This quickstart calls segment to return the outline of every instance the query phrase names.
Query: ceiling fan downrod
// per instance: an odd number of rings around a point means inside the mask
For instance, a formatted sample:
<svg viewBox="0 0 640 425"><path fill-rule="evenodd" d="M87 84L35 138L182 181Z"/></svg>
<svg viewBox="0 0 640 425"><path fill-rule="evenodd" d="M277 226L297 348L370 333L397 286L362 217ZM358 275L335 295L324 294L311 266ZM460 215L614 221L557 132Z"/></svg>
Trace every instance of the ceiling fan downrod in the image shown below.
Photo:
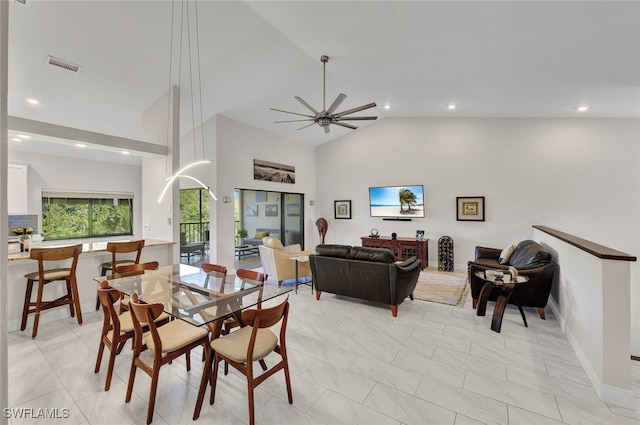
<svg viewBox="0 0 640 425"><path fill-rule="evenodd" d="M330 58L326 55L322 55L320 59L323 64L323 112L327 111L326 110L326 65Z"/></svg>

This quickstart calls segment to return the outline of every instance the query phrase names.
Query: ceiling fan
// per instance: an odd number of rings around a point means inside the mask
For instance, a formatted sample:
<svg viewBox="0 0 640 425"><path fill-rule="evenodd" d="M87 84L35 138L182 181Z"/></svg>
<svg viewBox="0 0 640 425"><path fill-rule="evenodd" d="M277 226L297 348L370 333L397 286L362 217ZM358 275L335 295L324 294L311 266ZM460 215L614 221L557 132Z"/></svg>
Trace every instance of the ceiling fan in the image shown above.
<svg viewBox="0 0 640 425"><path fill-rule="evenodd" d="M359 128L343 121L377 120L376 116L345 117L348 115L377 106L375 102L370 103L340 112L335 112L347 96L341 92L328 109L326 109L326 64L330 58L323 54L320 59L323 64L323 110L319 112L299 96L294 97L315 115L309 115L272 108L270 110L307 117L305 119L278 121L273 123L280 123L297 122L312 121L311 123L297 129L300 130L311 126L317 124L324 128L325 134L330 132L329 126L332 124L342 126L351 129Z"/></svg>

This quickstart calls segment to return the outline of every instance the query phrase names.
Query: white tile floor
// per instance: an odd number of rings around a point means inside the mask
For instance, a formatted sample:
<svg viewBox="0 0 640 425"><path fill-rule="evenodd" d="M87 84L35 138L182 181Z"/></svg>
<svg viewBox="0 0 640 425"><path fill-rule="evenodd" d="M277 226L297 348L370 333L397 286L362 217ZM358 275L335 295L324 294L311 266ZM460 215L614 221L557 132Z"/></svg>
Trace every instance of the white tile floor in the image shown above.
<svg viewBox="0 0 640 425"><path fill-rule="evenodd" d="M530 327L524 328L517 309L508 308L500 335L490 330L492 303L486 317L476 317L469 298L463 308L407 300L399 308L398 318L392 318L389 308L326 294L317 302L308 287L302 287L296 296L292 292L288 340L294 404L288 405L283 374L279 373L265 381L256 391L256 420L258 424L424 424L451 425L494 424L640 424L640 402L636 411L606 405L598 399L576 357L550 311L545 322L538 318L534 309L526 311ZM33 341L27 331L9 333L9 407L69 409L69 418L54 420L9 419L11 424L36 423L93 424L145 424L149 379L139 371L132 401L124 404L130 357L126 347L118 359L110 392L103 392L106 355L99 374L93 374L102 313L86 312L84 325L80 326L73 319L41 324L38 337ZM198 351L192 354L192 371L186 372L183 361L162 367L153 424L190 424L202 368ZM228 376L220 375L215 405L211 406L206 400L198 423L248 424L246 382L241 375L231 372ZM633 390L640 399L640 364L632 362Z"/></svg>

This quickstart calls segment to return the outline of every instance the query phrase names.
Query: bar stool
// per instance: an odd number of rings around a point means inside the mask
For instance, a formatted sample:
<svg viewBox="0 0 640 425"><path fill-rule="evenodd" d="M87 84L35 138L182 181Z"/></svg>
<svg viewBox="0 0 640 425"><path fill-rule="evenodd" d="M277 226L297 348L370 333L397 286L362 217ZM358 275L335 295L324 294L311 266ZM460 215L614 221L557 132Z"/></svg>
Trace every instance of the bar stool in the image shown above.
<svg viewBox="0 0 640 425"><path fill-rule="evenodd" d="M106 251L111 252L112 256L112 261L103 263L100 266L101 272L101 276L105 276L109 270L113 272L118 265L124 265L139 264L140 260L141 252L144 246L144 240L136 240L132 241L124 241L108 242L107 244ZM137 253L135 259L125 259L117 260L117 254L133 253ZM96 303L95 310L97 311L100 307L100 301L96 295Z"/></svg>
<svg viewBox="0 0 640 425"><path fill-rule="evenodd" d="M32 339L37 336L40 315L41 311L69 304L70 314L74 318L77 309L77 315L78 325L83 323L76 277L76 269L79 255L82 251L82 244L72 245L72 246L49 248L33 248L30 252L30 258L38 261L38 271L26 274L27 284L22 316L21 328L22 332L26 329L28 314L35 313L32 334ZM52 301L43 301L43 295L44 285L54 281L65 281L67 293ZM63 268L45 269L44 261L58 261L72 259L71 267ZM38 285L36 302L31 301L33 286L36 281Z"/></svg>

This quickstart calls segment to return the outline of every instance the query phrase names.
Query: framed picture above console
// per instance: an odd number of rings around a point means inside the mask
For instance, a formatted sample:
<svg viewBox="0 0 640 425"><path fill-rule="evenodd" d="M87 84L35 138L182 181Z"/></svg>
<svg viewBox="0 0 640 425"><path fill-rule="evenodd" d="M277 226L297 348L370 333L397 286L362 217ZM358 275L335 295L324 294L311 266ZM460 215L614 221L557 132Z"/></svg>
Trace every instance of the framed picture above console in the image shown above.
<svg viewBox="0 0 640 425"><path fill-rule="evenodd" d="M351 200L338 200L334 202L334 219L351 219Z"/></svg>
<svg viewBox="0 0 640 425"><path fill-rule="evenodd" d="M485 221L485 196L477 196L475 197L457 197L457 221Z"/></svg>

